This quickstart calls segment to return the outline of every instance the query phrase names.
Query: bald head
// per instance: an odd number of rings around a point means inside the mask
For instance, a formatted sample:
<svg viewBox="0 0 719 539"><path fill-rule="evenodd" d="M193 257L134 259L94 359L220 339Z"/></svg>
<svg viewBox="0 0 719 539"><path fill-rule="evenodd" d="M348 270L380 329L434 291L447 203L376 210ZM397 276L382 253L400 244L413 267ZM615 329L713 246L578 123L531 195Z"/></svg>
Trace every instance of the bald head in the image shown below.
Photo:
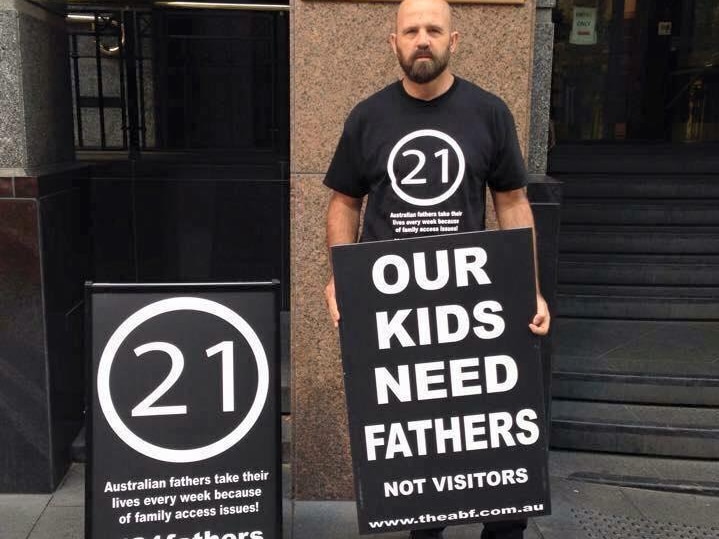
<svg viewBox="0 0 719 539"><path fill-rule="evenodd" d="M452 29L451 9L446 0L403 0L398 8L396 20L396 31L390 35L390 42L399 62L409 81L421 85L436 82L437 87L444 87L453 79L447 68L451 54L455 51L458 40L458 33Z"/></svg>
<svg viewBox="0 0 719 539"><path fill-rule="evenodd" d="M418 15L425 17L434 17L445 23L448 31L452 31L451 8L449 4L446 0L402 0L398 8L396 18L396 30L400 31L401 24L407 19L416 17Z"/></svg>

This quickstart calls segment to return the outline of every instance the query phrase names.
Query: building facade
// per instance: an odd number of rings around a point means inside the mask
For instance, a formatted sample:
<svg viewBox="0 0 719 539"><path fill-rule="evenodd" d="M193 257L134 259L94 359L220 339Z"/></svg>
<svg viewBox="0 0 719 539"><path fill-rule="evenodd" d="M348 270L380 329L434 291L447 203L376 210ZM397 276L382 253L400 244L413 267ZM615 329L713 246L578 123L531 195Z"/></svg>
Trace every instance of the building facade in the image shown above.
<svg viewBox="0 0 719 539"><path fill-rule="evenodd" d="M293 425L292 462L295 495L301 499L344 499L353 495L338 343L324 310L323 287L329 274L324 237L324 219L328 193L321 182L351 106L401 75L387 43L397 3L305 0L257 8L254 4L173 6L166 2L37 3L26 0L0 0L0 232L0 479L1 492L52 491L65 472L84 416L84 282L183 282L281 279L286 341L284 411ZM689 155L703 176L711 177L718 122L712 29L717 1L671 2L554 0L496 1L452 4L454 20L462 36L453 71L501 96L512 110L532 181L529 189L538 219L543 285L553 297L556 263L559 186L546 176L548 166L579 190L587 174L607 175L619 166L635 172L650 163L666 172L677 155ZM575 305L594 301L569 278L551 306L568 319L592 319L598 313ZM624 301L602 291L594 300L606 318L619 320L657 318L640 300L629 315L615 307ZM572 377L572 368L554 374L558 400L601 401ZM700 321L712 320L713 237L707 231L706 289ZM555 434L561 447L582 448L559 428ZM560 280L578 261L560 257ZM596 251L577 263L598 265ZM573 256L572 237L566 236L563 251ZM551 368L548 345L545 355L547 389ZM660 147L666 161L649 158ZM617 154L632 154L618 166Z"/></svg>

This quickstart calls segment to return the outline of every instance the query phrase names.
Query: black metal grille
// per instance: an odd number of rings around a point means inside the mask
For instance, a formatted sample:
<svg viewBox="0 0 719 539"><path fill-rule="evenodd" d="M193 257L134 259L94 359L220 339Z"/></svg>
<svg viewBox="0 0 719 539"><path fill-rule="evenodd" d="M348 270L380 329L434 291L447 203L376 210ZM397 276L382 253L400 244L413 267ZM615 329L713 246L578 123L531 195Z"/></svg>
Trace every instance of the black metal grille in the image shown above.
<svg viewBox="0 0 719 539"><path fill-rule="evenodd" d="M83 150L123 150L132 153L154 150L214 153L233 152L236 157L251 155L287 156L289 144L289 107L287 26L286 14L281 12L193 11L155 9L151 11L129 10L71 11L69 18L68 31L70 43L77 148Z"/></svg>
<svg viewBox="0 0 719 539"><path fill-rule="evenodd" d="M154 146L152 136L148 137L147 127L150 111L146 109L146 95L153 90L147 86L147 65L152 65L151 44L153 38L151 14L136 11L104 10L100 11L73 11L69 13L68 22L75 122L75 136L76 148L84 150L122 150L137 151Z"/></svg>

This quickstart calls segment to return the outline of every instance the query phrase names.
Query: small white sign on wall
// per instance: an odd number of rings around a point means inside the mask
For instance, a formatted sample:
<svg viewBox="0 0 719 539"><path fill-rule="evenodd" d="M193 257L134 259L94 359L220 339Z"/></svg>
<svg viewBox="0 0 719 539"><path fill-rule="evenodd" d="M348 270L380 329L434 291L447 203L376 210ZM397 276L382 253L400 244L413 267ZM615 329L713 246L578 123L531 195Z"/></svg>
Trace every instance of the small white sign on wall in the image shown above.
<svg viewBox="0 0 719 539"><path fill-rule="evenodd" d="M569 40L571 44L580 45L593 45L597 43L596 21L597 17L597 9L593 7L574 7L573 12L573 19L572 28Z"/></svg>

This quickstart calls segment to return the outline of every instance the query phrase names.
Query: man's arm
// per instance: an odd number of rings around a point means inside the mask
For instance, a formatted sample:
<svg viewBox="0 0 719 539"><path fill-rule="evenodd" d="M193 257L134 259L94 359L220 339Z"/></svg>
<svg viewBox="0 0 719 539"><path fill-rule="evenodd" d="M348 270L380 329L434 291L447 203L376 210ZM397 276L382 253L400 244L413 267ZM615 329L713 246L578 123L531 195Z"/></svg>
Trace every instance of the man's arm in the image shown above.
<svg viewBox="0 0 719 539"><path fill-rule="evenodd" d="M362 199L348 196L333 190L328 206L326 231L328 249L335 245L353 243L357 241L358 230ZM335 294L334 278L333 273L325 289L325 297L328 310L334 326L338 327L340 316L337 306Z"/></svg>
<svg viewBox="0 0 719 539"><path fill-rule="evenodd" d="M550 316L546 302L541 293L539 285L537 250L533 214L524 188L505 191L491 191L500 228L505 229L527 227L532 227L535 258L535 282L537 302L537 311L529 326L532 332L538 335L545 335L549 332Z"/></svg>

